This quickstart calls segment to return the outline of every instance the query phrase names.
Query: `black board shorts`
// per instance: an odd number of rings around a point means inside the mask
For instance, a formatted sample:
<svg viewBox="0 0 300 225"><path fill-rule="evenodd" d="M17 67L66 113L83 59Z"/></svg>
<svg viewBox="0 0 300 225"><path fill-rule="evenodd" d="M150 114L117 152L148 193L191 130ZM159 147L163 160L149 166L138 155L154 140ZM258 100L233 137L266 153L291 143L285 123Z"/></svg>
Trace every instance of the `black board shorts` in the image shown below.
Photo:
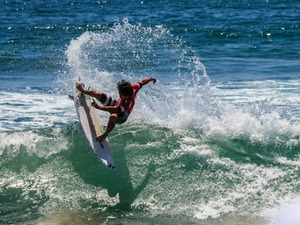
<svg viewBox="0 0 300 225"><path fill-rule="evenodd" d="M113 106L115 105L117 101L113 98L104 93L103 92L100 99L98 99L104 107L105 106ZM117 112L118 116L117 124L121 124L125 122L127 119L128 118L124 116L124 114L122 115L119 111L118 114Z"/></svg>
<svg viewBox="0 0 300 225"><path fill-rule="evenodd" d="M103 106L114 106L116 102L116 100L109 96L104 93L103 92L100 99L98 99L101 103Z"/></svg>

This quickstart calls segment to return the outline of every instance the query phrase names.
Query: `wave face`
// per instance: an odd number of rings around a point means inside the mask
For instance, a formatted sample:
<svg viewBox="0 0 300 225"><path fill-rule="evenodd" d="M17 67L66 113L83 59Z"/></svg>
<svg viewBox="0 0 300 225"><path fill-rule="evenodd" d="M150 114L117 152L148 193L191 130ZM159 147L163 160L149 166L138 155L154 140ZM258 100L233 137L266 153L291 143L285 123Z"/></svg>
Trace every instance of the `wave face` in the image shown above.
<svg viewBox="0 0 300 225"><path fill-rule="evenodd" d="M226 218L231 215L239 215L252 218L261 216L280 200L298 192L299 143L292 146L273 143L266 144L242 139L216 138L204 138L196 131L173 129L145 123L131 123L122 128L117 128L112 135L110 141L117 169L112 172L99 162L90 148L79 124L75 124L64 128L50 128L34 131L6 132L1 135L6 144L1 144L1 173L2 201L1 214L3 221L15 223L27 219L39 218L42 214L52 221L57 216L59 220L63 217L72 217L72 213L86 211L91 216L119 215L119 209L127 215L125 221L131 212L137 221L143 218L169 217L173 219L184 216L184 223L191 219L198 222Z"/></svg>

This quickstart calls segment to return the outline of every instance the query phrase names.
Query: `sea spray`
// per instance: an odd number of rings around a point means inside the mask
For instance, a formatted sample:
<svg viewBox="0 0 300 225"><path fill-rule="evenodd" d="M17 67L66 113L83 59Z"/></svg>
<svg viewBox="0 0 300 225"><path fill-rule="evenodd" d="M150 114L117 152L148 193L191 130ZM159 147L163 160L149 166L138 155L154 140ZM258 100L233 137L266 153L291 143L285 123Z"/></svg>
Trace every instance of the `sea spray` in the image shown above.
<svg viewBox="0 0 300 225"><path fill-rule="evenodd" d="M155 123L161 126L173 127L177 129L192 130L208 140L222 139L229 140L240 139L254 143L259 143L263 145L277 143L281 145L298 145L299 126L285 112L281 112L280 108L274 107L273 101L266 99L256 101L247 105L238 102L233 104L226 101L226 97L230 98L230 92L225 97L216 95L216 88L211 86L211 79L207 74L204 66L191 47L186 44L182 39L173 35L172 31L160 25L151 27L145 27L140 24L136 25L130 24L126 18L120 22L116 22L112 27L104 29L99 32L86 32L76 39L72 40L66 52L70 74L64 78L69 87L79 77L90 86L118 98L115 85L119 79L128 79L132 82L138 81L141 77L154 76L158 78L159 83L143 88L139 93L136 106L128 122L146 121ZM218 88L226 88L230 85L218 85ZM234 85L229 91L235 91ZM243 98L249 98L245 94ZM172 79L169 78L172 73Z"/></svg>

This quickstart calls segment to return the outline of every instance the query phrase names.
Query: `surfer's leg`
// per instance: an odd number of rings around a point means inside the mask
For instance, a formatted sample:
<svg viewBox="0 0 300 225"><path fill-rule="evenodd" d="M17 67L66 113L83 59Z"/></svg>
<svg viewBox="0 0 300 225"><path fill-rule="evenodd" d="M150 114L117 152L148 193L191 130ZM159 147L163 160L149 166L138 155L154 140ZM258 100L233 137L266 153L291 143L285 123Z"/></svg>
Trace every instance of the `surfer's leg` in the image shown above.
<svg viewBox="0 0 300 225"><path fill-rule="evenodd" d="M118 119L118 115L116 114L111 114L108 122L107 125L106 131L101 135L98 137L97 138L98 141L102 141L105 140L109 133L113 130Z"/></svg>
<svg viewBox="0 0 300 225"><path fill-rule="evenodd" d="M107 106L114 106L116 102L116 100L109 96L104 93L102 93L100 98L97 99L101 102L102 105Z"/></svg>
<svg viewBox="0 0 300 225"><path fill-rule="evenodd" d="M101 92L97 90L90 90L84 89L84 85L83 85L80 83L76 85L76 88L81 92L95 98L99 101L100 101L102 105L107 106L111 106L115 105L116 101L116 100L109 96L104 93Z"/></svg>
<svg viewBox="0 0 300 225"><path fill-rule="evenodd" d="M101 100L101 98L103 94L103 93L97 90L85 90L84 93L90 95L90 96L95 98L99 100L100 98Z"/></svg>
<svg viewBox="0 0 300 225"><path fill-rule="evenodd" d="M90 96L95 98L99 100L103 97L102 96L103 93L97 90L90 90L84 89L84 85L82 83L78 83L76 86L77 89L81 92L85 94L90 95Z"/></svg>

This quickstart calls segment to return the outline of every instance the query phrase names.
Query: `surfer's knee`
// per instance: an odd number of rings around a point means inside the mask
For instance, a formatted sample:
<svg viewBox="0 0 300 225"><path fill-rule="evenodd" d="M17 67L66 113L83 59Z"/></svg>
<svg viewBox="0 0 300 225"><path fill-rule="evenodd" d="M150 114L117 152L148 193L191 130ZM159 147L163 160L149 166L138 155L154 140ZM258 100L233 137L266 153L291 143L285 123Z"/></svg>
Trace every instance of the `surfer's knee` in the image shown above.
<svg viewBox="0 0 300 225"><path fill-rule="evenodd" d="M110 120L115 123L116 123L118 119L118 115L114 113L110 115Z"/></svg>

